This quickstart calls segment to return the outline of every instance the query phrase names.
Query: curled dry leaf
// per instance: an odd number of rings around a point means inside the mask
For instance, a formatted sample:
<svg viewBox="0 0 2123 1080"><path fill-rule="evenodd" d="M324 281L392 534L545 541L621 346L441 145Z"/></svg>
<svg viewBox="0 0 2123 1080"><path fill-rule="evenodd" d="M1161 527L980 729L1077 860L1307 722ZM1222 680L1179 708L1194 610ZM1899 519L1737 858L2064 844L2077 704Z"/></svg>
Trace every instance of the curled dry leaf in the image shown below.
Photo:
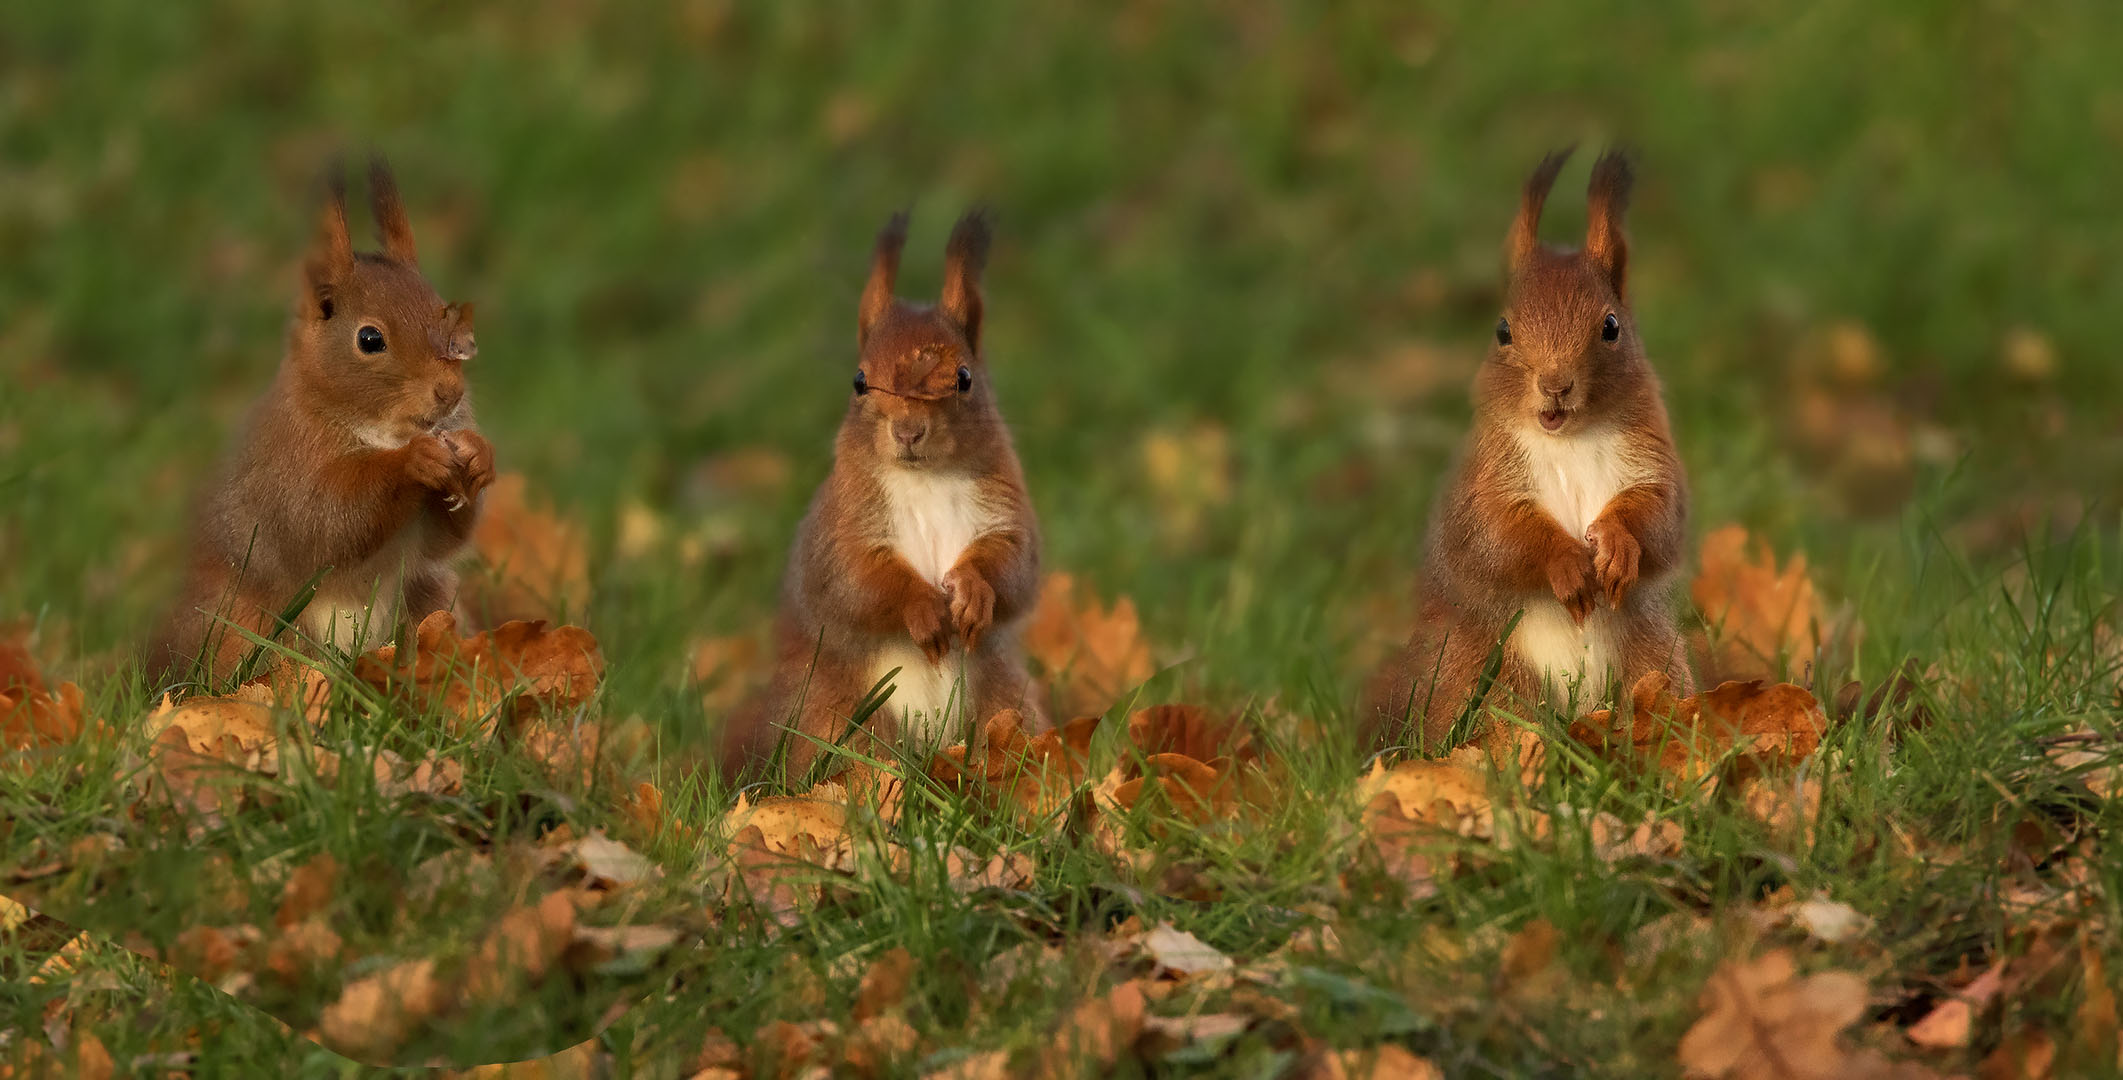
<svg viewBox="0 0 2123 1080"><path fill-rule="evenodd" d="M446 1005L446 989L436 975L434 959L425 958L400 962L384 970L348 983L334 1002L325 1007L319 1018L318 1037L325 1045L347 1056L372 1064L389 1064L391 1055L415 1030L435 1016Z"/></svg>
<svg viewBox="0 0 2123 1080"><path fill-rule="evenodd" d="M1064 810L1088 777L1089 746L1101 718L1094 716L1083 717L1038 735L1027 735L1022 728L1022 717L1014 708L998 712L983 725L983 736L977 747L953 746L941 751L930 762L929 775L945 788L977 798L986 806L1012 812L1020 823L1030 827L1049 822Z"/></svg>
<svg viewBox="0 0 2123 1080"><path fill-rule="evenodd" d="M1108 609L1066 573L1053 573L1045 578L1038 603L1022 635L1026 651L1050 686L1053 715L1074 717L1102 714L1129 691L1149 680L1157 670L1131 598L1123 596Z"/></svg>
<svg viewBox="0 0 2123 1080"><path fill-rule="evenodd" d="M1232 971L1235 965L1232 960L1191 933L1180 930L1168 922L1160 922L1157 926L1137 936L1131 944L1152 964L1152 976L1184 979Z"/></svg>
<svg viewBox="0 0 2123 1080"><path fill-rule="evenodd" d="M1632 690L1629 723L1622 724L1607 710L1598 711L1571 725L1570 735L1590 748L1614 758L1632 761L1680 781L1695 781L1724 766L1728 753L1739 752L1731 771L1742 780L1772 767L1797 763L1814 753L1827 726L1826 716L1811 693L1791 684L1765 685L1758 681L1728 683L1680 700L1667 693L1668 679L1664 672L1651 672L1640 678Z"/></svg>
<svg viewBox="0 0 2123 1080"><path fill-rule="evenodd" d="M510 621L550 619L562 614L577 615L587 608L591 594L587 552L581 528L529 500L525 476L511 472L497 477L487 491L471 544L478 560L463 577L459 604L479 625L496 626Z"/></svg>
<svg viewBox="0 0 2123 1080"><path fill-rule="evenodd" d="M1869 1000L1864 980L1850 972L1828 971L1800 977L1792 952L1778 949L1750 961L1731 960L1714 972L1698 999L1704 1015L1684 1034L1678 1049L1679 1060L1690 1080L1921 1080L1935 1075L1921 1066L1891 1062L1875 1051L1853 1049L1844 1043L1842 1033L1865 1014Z"/></svg>
<svg viewBox="0 0 2123 1080"><path fill-rule="evenodd" d="M1376 1047L1333 1050L1323 1053L1305 1074L1306 1080L1443 1080L1444 1073L1433 1063L1395 1044L1387 1043Z"/></svg>
<svg viewBox="0 0 2123 1080"><path fill-rule="evenodd" d="M1741 526L1731 524L1706 535L1701 548L1701 569L1691 585L1691 596L1716 644L1699 649L1697 667L1707 680L1766 679L1777 676L1780 663L1810 664L1820 646L1820 610L1815 588L1807 576L1805 556L1797 554L1780 570L1766 541L1755 540L1750 557L1750 534Z"/></svg>
<svg viewBox="0 0 2123 1080"><path fill-rule="evenodd" d="M605 666L595 637L577 626L548 627L542 622L512 622L470 637L459 637L454 616L440 610L428 615L417 627L413 649L386 646L358 658L353 671L357 678L420 709L432 709L461 723L490 728L506 709L508 720L525 720L543 710L557 712L583 705L596 692Z"/></svg>
<svg viewBox="0 0 2123 1080"><path fill-rule="evenodd" d="M48 688L25 644L17 640L0 641L0 751L15 752L71 743L81 735L83 724L83 694L78 686L70 682Z"/></svg>
<svg viewBox="0 0 2123 1080"><path fill-rule="evenodd" d="M601 830L594 830L588 835L564 844L559 851L571 873L580 873L583 887L595 890L623 889L660 877L663 871L653 861L608 836Z"/></svg>
<svg viewBox="0 0 2123 1080"><path fill-rule="evenodd" d="M1130 1051L1143 1032L1147 1001L1141 981L1128 981L1113 988L1107 995L1078 1004L1064 1021L1043 1061L1042 1077L1060 1077L1102 1073L1113 1068L1122 1055Z"/></svg>

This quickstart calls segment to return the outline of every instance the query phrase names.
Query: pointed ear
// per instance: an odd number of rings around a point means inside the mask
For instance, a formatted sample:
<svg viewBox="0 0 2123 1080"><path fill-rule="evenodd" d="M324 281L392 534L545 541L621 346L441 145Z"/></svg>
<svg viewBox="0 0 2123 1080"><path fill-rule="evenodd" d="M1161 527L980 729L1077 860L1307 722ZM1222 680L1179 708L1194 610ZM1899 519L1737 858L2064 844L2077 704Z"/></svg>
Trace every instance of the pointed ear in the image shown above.
<svg viewBox="0 0 2123 1080"><path fill-rule="evenodd" d="M1519 210L1507 237L1507 268L1516 273L1540 247L1538 228L1545 201L1560 170L1571 154L1574 147L1566 147L1546 155L1525 184Z"/></svg>
<svg viewBox="0 0 2123 1080"><path fill-rule="evenodd" d="M474 333L474 304L469 301L445 305L444 312L447 338L442 347L443 354L449 359L461 362L471 359L477 352L476 339Z"/></svg>
<svg viewBox="0 0 2123 1080"><path fill-rule="evenodd" d="M891 307L894 300L896 276L907 233L908 215L904 210L894 214L878 235L875 246L871 271L862 293L859 308L858 343L866 341L872 327Z"/></svg>
<svg viewBox="0 0 2123 1080"><path fill-rule="evenodd" d="M1584 250L1587 256L1603 268L1617 297L1623 299L1626 274L1627 248L1623 222L1633 183L1633 170L1629 159L1622 151L1610 149L1599 158L1593 169L1588 190L1588 231Z"/></svg>
<svg viewBox="0 0 2123 1080"><path fill-rule="evenodd" d="M333 292L352 269L353 257L346 219L344 174L336 164L328 169L324 179L324 199L319 214L316 232L304 261L305 288L301 307L307 317L318 320L331 319L334 309Z"/></svg>
<svg viewBox="0 0 2123 1080"><path fill-rule="evenodd" d="M369 182L373 214L384 251L393 259L410 266L417 266L417 254L410 222L403 206L395 180L386 161L379 155L370 159Z"/></svg>
<svg viewBox="0 0 2123 1080"><path fill-rule="evenodd" d="M955 226L947 243L945 272L939 308L942 313L960 326L970 346L978 355L983 306L979 283L987 260L991 239L990 229L985 209L977 208L964 215Z"/></svg>

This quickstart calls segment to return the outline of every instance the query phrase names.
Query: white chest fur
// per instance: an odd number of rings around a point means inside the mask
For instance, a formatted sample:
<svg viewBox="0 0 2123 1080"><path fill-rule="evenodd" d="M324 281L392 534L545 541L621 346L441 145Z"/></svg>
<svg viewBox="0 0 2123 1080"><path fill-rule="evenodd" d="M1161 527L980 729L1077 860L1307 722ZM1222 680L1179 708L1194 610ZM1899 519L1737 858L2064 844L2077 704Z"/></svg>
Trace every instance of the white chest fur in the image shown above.
<svg viewBox="0 0 2123 1080"><path fill-rule="evenodd" d="M1636 480L1619 431L1604 429L1559 436L1521 427L1515 435L1524 457L1527 481L1537 502L1570 534L1580 538L1613 497Z"/></svg>
<svg viewBox="0 0 2123 1080"><path fill-rule="evenodd" d="M1000 525L999 514L980 497L980 490L972 478L888 466L879 477L887 506L891 545L923 579L939 585L969 545L982 534ZM902 735L916 741L934 741L955 737L968 703L963 649L956 647L938 663L930 663L912 642L894 638L873 655L869 677L872 684L897 667L892 695L885 707L900 715Z"/></svg>
<svg viewBox="0 0 2123 1080"><path fill-rule="evenodd" d="M995 513L981 500L978 486L972 477L893 467L886 468L880 477L889 514L892 547L925 579L938 585L973 539L997 525Z"/></svg>
<svg viewBox="0 0 2123 1080"><path fill-rule="evenodd" d="M1619 432L1609 429L1560 436L1523 428L1515 434L1524 458L1526 482L1537 504L1573 536L1581 538L1615 495L1638 480ZM1601 604L1579 625L1551 593L1544 591L1526 597L1524 614L1512 638L1514 651L1540 674L1543 692L1550 703L1561 707L1575 694L1579 708L1586 708L1602 692L1619 657L1617 615Z"/></svg>

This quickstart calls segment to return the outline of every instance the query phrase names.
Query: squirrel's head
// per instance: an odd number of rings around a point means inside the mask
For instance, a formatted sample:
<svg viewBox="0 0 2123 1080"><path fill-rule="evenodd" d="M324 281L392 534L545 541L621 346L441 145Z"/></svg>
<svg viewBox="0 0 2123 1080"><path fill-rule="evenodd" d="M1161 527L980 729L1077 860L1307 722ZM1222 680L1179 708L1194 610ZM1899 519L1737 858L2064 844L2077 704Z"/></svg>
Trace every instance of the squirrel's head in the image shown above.
<svg viewBox="0 0 2123 1080"><path fill-rule="evenodd" d="M1649 370L1626 298L1626 243L1621 225L1633 178L1629 161L1612 149L1596 161L1589 184L1587 237L1581 250L1559 250L1542 245L1537 234L1543 204L1570 150L1549 154L1529 179L1507 241L1507 279L1504 310L1495 327L1493 349L1476 385L1480 406L1503 422L1560 436L1582 430L1608 419Z"/></svg>
<svg viewBox="0 0 2123 1080"><path fill-rule="evenodd" d="M383 251L355 252L349 239L344 179L332 169L315 239L305 258L290 359L305 390L320 400L363 441L384 448L400 446L424 432L441 428L467 406L464 363L476 353L471 303L446 304L420 272L411 227L388 166L372 159L369 175L372 208Z"/></svg>
<svg viewBox="0 0 2123 1080"><path fill-rule="evenodd" d="M896 214L878 236L871 272L861 297L858 324L859 358L849 410L843 424L842 445L900 467L939 469L965 464L990 445L1003 430L979 348L983 306L979 283L991 240L984 214L976 209L958 221L947 244L944 280L938 304L912 305L894 296L895 277L906 237L907 215Z"/></svg>

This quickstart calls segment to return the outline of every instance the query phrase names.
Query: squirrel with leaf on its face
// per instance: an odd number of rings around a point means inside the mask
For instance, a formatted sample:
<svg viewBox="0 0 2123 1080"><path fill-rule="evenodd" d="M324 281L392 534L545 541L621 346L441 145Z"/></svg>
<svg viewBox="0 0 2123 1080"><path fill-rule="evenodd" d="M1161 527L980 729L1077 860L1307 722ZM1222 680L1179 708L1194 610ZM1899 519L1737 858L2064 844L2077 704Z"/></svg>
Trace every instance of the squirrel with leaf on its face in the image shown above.
<svg viewBox="0 0 2123 1080"><path fill-rule="evenodd" d="M1648 671L1666 671L1678 695L1694 690L1674 618L1672 590L1683 556L1688 493L1660 391L1626 296L1627 245L1621 226L1633 177L1626 158L1610 150L1591 170L1586 243L1576 252L1548 248L1537 237L1541 209L1569 151L1548 155L1528 181L1508 239L1505 311L1494 329L1495 344L1475 379L1475 425L1433 512L1418 595L1419 624L1406 648L1374 680L1362 717L1373 741L1440 745L1479 690L1485 668L1515 614L1488 704L1585 708Z"/></svg>
<svg viewBox="0 0 2123 1080"><path fill-rule="evenodd" d="M985 218L977 211L962 218L950 234L941 299L934 306L904 303L893 292L908 221L897 214L880 234L858 313L859 360L829 475L817 492L791 549L776 634L777 668L768 691L734 718L724 734L724 768L732 772L773 755L777 742L787 745L782 767L788 778L804 777L825 744L839 744L858 720L864 734L846 742L868 757L887 759L893 746L953 741L1002 708L1019 708L1034 731L1041 726L1015 630L1037 600L1039 534L1023 475L994 395L981 345L983 301L979 285L991 238ZM859 716L865 699L879 686L890 686L890 695L872 714Z"/></svg>
<svg viewBox="0 0 2123 1080"><path fill-rule="evenodd" d="M406 623L454 604L457 577L447 564L466 544L495 471L492 447L474 426L463 365L475 354L471 305L444 303L419 269L411 226L389 169L378 159L370 168L371 203L383 251L355 252L350 241L343 183L335 169L303 269L303 284L278 376L254 408L234 451L198 506L180 602L146 658L149 673L180 681L219 682L234 673L254 644L234 627L271 639L284 608L315 578L316 592L294 621L304 642L350 648L383 643Z"/></svg>

